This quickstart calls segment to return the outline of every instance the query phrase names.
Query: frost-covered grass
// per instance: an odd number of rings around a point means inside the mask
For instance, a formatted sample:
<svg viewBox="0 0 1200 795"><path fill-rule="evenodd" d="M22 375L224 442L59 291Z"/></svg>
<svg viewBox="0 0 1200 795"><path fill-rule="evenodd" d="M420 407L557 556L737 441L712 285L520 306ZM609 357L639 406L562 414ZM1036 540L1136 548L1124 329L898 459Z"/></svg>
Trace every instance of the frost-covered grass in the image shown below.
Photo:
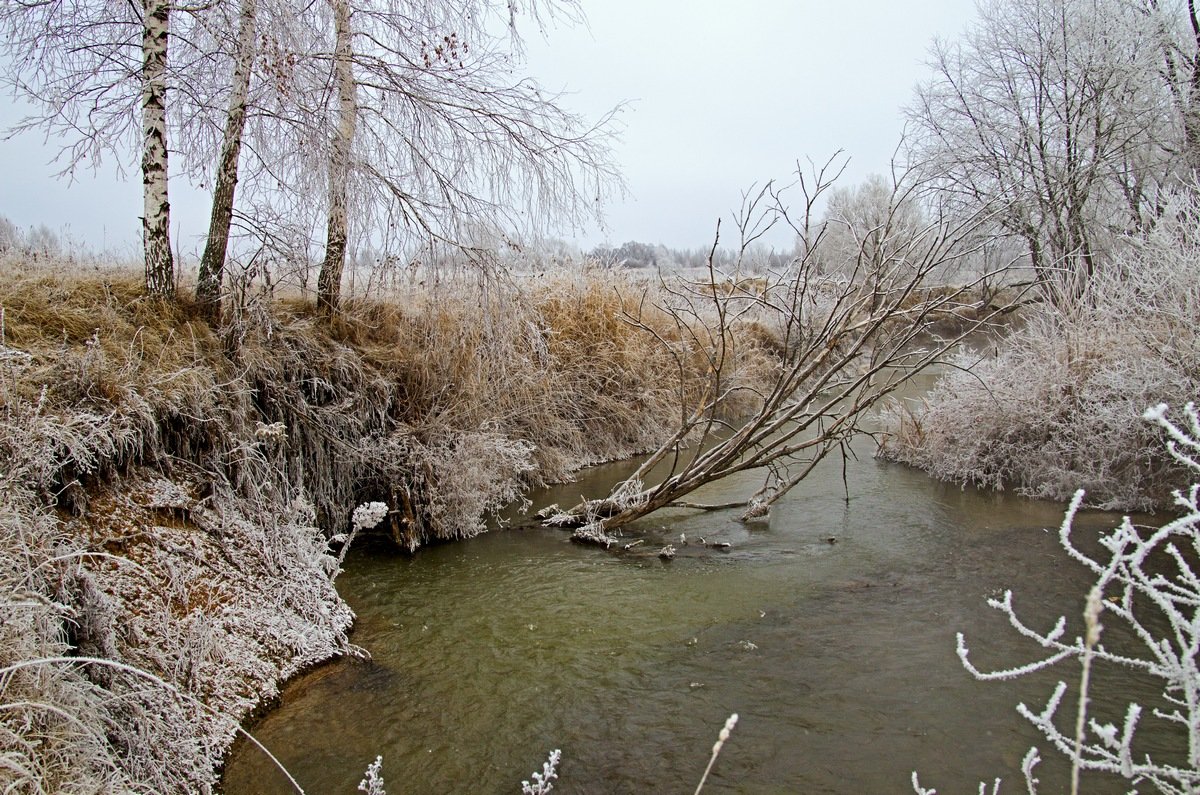
<svg viewBox="0 0 1200 795"><path fill-rule="evenodd" d="M209 446L221 414L220 381L202 370L200 333L181 352L159 335L166 323L149 321L118 344L114 338L140 307L115 303L124 285L81 285L79 293L56 292L54 284L13 279L3 297L6 327L0 354L0 661L0 789L16 792L203 792L214 786L215 770L241 718L298 669L349 649L345 634L352 617L327 576L331 558L301 492L283 493L279 476L265 459L241 463L257 487L235 489L229 470L203 455L187 461L185 438L211 455L229 456L250 448L236 422L219 451ZM260 499L273 488L275 499Z"/></svg>
<svg viewBox="0 0 1200 795"><path fill-rule="evenodd" d="M995 352L961 354L956 369L944 377L925 400L892 408L889 435L881 447L882 456L922 468L940 479L998 489L1010 488L1029 496L1065 500L1084 487L1092 504L1107 508L1140 509L1170 504L1169 489L1179 470L1157 444L1153 430L1135 421L1145 406L1163 401L1180 405L1200 393L1200 283L1195 276L1195 263L1200 260L1200 243L1194 227L1195 207L1176 207L1145 240L1130 242L1118 266L1094 278L1080 302L1067 308L1044 306L1028 309L1023 324L998 344Z"/></svg>
<svg viewBox="0 0 1200 795"><path fill-rule="evenodd" d="M138 275L8 262L0 275L0 708L0 790L20 792L204 792L215 786L215 771L239 721L298 669L351 649L345 635L352 617L332 585L349 534L377 524L410 550L435 540L468 537L484 530L484 519L536 483L564 478L584 464L633 454L656 443L689 393L688 372L666 379L661 341L624 321L645 288L604 273L561 275L515 284L464 278L350 302L332 329L321 324L302 301L245 293L217 330L195 319L186 303L167 306L145 298ZM768 355L754 345L747 359Z"/></svg>

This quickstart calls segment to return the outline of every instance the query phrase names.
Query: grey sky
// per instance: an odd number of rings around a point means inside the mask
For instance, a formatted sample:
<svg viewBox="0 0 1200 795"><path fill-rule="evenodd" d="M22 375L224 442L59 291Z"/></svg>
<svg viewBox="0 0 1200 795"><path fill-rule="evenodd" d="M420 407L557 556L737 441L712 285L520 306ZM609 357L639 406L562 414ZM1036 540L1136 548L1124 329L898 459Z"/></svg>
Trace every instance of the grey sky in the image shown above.
<svg viewBox="0 0 1200 795"><path fill-rule="evenodd" d="M886 0L838 3L821 0L694 0L583 0L590 28L550 28L545 41L527 30L528 69L548 90L567 90L566 105L593 118L625 100L630 103L620 118L624 131L616 152L630 191L627 200L609 205L606 232L590 228L575 236L585 248L606 240L616 243L632 240L693 248L710 242L718 215L728 215L752 182L789 181L798 159L824 160L841 148L850 158L846 181L886 170L901 133L901 106L909 100L914 83L926 74L922 62L933 36L956 37L975 12L972 0L902 3ZM106 171L97 179L85 171L71 184L51 178L55 168L44 163L54 154L36 133L0 142L6 187L0 199L0 213L22 226L44 223L92 246L136 251L141 183L135 168L123 184ZM205 225L207 201L172 181L173 223L184 251L195 250ZM10 109L0 112L5 124L14 117Z"/></svg>
<svg viewBox="0 0 1200 795"><path fill-rule="evenodd" d="M595 114L626 99L632 103L622 117L626 129L618 153L631 194L627 202L609 207L607 238L616 244L631 239L689 248L710 242L718 215L728 215L751 184L773 179L788 183L798 160L823 161L840 149L852 160L845 176L849 182L887 169L902 132L901 109L926 71L923 64L933 36L956 37L974 14L973 0L940 0L918 3L874 1L835 3L819 0L698 0L689 3L648 0L606 0L587 4L590 30L551 30L547 43L530 46L530 66L548 88L566 88L573 93L567 104ZM605 236L593 231L585 236L590 243Z"/></svg>

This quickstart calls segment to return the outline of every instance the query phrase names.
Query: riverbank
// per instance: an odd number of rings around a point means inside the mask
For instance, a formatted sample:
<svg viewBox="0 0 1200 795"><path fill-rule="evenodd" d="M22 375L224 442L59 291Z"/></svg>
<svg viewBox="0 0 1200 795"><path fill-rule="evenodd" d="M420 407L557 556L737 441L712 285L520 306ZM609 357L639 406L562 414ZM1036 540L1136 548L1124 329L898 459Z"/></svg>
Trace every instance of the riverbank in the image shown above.
<svg viewBox="0 0 1200 795"><path fill-rule="evenodd" d="M518 287L457 280L373 302L352 302L334 325L321 324L301 300L243 299L219 329L209 328L186 304L166 305L146 298L136 275L104 272L83 275L10 262L0 280L3 333L0 337L0 457L8 463L0 477L4 613L14 618L0 623L0 666L4 671L0 744L14 761L1 775L19 786L58 792L205 792L215 787L216 770L240 720L294 672L331 656L355 652L347 637L353 615L333 587L340 537L355 506L380 499L394 508L383 525L405 549L482 532L487 514L520 497L530 485L562 480L582 465L634 454L660 441L686 393L651 333L626 323L621 315L640 289L610 273L546 279Z"/></svg>
<svg viewBox="0 0 1200 795"><path fill-rule="evenodd" d="M566 480L584 466L643 453L673 435L712 387L711 329L719 328L721 416L752 412L790 349L785 331L745 305L720 325L687 324L703 317L704 299L684 312L656 308L656 286L614 270L484 278L473 272L402 282L377 299L347 299L333 322L320 319L305 297L239 289L215 329L185 299L168 304L147 297L138 274L8 262L0 273L0 459L10 463L0 476L4 608L17 619L0 624L1 747L17 761L6 773L19 785L59 792L206 792L243 716L274 696L281 682L306 666L355 651L348 634L354 616L333 586L355 507L378 502L388 507L379 529L404 551L483 533L487 518L537 486ZM936 322L960 322L970 303L948 302ZM704 298L701 292L675 294L676 302Z"/></svg>
<svg viewBox="0 0 1200 795"><path fill-rule="evenodd" d="M1200 396L1200 283L1193 277L1198 248L1193 211L1186 207L1167 213L1152 233L1125 241L1110 269L1093 275L1075 302L1058 306L1045 301L1026 308L1020 324L991 352L964 351L953 370L924 399L895 407L881 451L884 457L922 469L938 479L995 490L1009 489L1023 496L1066 501L1080 488L1086 489L1088 505L1111 510L1173 510L1173 490L1194 476L1163 447L1159 428L1139 419L1147 408L1164 402L1177 411Z"/></svg>

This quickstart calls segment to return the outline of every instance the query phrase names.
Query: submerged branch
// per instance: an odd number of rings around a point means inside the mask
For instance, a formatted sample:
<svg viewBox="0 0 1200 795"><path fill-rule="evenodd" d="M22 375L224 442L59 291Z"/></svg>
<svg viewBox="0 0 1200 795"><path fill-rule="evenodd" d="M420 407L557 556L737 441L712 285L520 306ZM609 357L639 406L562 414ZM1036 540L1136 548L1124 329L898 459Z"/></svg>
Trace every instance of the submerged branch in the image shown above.
<svg viewBox="0 0 1200 795"><path fill-rule="evenodd" d="M716 504L708 504L696 503L685 501L673 501L665 507L691 509L705 511L717 511L745 507L750 504L748 500L741 500L731 502Z"/></svg>

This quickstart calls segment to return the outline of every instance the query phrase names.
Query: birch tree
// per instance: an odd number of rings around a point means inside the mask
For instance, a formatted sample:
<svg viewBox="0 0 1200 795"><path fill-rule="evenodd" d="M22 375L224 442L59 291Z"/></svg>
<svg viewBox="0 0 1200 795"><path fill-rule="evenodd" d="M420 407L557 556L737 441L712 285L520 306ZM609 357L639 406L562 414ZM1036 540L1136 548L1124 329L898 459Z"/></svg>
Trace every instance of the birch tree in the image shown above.
<svg viewBox="0 0 1200 795"><path fill-rule="evenodd" d="M195 7L191 16L196 22L187 33L188 53L200 54L174 66L180 88L172 104L171 120L180 154L179 172L193 183L212 191L212 208L196 286L196 299L209 320L218 321L227 261L231 255L274 253L286 249L293 258L307 263L311 229L308 221L324 194L292 176L310 169L327 148L295 133L297 128L318 129L324 124L323 98L329 87L330 46L325 45L330 22L322 4L297 5L288 0L223 0ZM297 220L305 242L281 245L297 237Z"/></svg>
<svg viewBox="0 0 1200 795"><path fill-rule="evenodd" d="M142 40L143 66L141 76L142 129L143 135L141 167L143 182L143 235L146 288L151 295L173 297L175 289L175 272L169 232L170 225L168 191L168 157L166 123L167 84L166 80L170 21L170 0L143 0L142 12L143 22Z"/></svg>
<svg viewBox="0 0 1200 795"><path fill-rule="evenodd" d="M347 204L351 155L358 115L357 92L353 70L353 51L350 0L328 0L333 14L335 42L333 57L333 73L338 99L337 125L333 132L330 152L328 178L328 211L325 256L318 279L318 307L324 314L333 314L338 301L347 245Z"/></svg>
<svg viewBox="0 0 1200 795"><path fill-rule="evenodd" d="M230 96L213 190L213 198L207 238L199 268L196 297L209 319L214 321L219 315L221 287L234 208L235 193L254 62L257 52L257 0L241 0L236 45L230 85Z"/></svg>
<svg viewBox="0 0 1200 795"><path fill-rule="evenodd" d="M143 186L142 227L146 288L151 295L173 297L177 280L170 236L169 176L177 162L185 170L196 169L195 154L188 144L203 126L221 128L227 109L208 106L202 101L213 85L225 83L215 77L227 59L228 48L213 48L206 30L213 27L222 2L175 10L169 0L144 0L139 5L108 0L45 1L0 4L0 32L12 57L5 61L2 80L33 107L31 114L11 127L13 132L40 128L59 143L60 175L69 176L82 167L99 167L107 158L115 161L119 174L134 161L139 165ZM169 150L181 157L168 162Z"/></svg>
<svg viewBox="0 0 1200 795"><path fill-rule="evenodd" d="M142 227L147 291L166 298L174 294L175 274L169 233L167 95L171 82L168 46L172 36L173 14L167 0L145 0L139 4L108 2L67 3L60 0L41 2L13 2L0 5L0 31L10 55L3 67L3 81L32 106L32 114L12 126L12 132L38 128L62 142L58 157L65 175L88 163L97 164L110 155L122 165L128 152L138 152L143 185Z"/></svg>
<svg viewBox="0 0 1200 795"><path fill-rule="evenodd" d="M326 174L327 212L325 254L318 282L318 304L326 313L336 309L347 248L355 234L386 250L424 243L474 250L481 235L545 231L560 224L570 226L596 213L599 200L620 182L610 156L611 114L593 125L564 109L560 96L547 94L533 81L512 76L520 61L519 15L538 25L551 18L579 19L575 2L501 3L490 0L459 0L437 3L422 0L330 0L333 41L328 98L337 104L298 120L293 130L306 152L325 152L325 167L317 170L312 162L289 171L311 190L313 174ZM309 126L314 119L325 123L319 130Z"/></svg>

